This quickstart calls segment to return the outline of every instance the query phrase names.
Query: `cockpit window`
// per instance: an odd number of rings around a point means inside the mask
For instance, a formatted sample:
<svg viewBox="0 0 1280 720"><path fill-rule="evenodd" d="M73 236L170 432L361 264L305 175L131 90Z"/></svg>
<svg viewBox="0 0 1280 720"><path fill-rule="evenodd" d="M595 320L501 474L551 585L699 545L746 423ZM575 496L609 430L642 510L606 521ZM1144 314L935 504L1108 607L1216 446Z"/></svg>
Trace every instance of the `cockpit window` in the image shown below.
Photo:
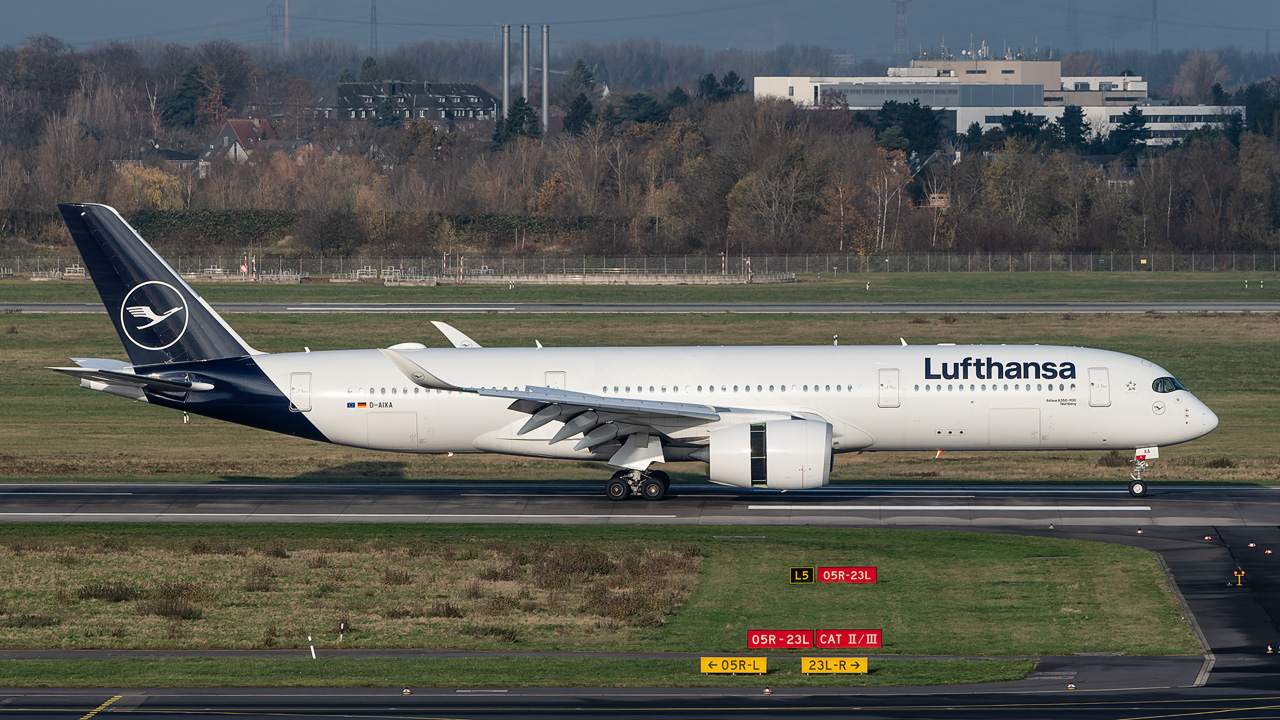
<svg viewBox="0 0 1280 720"><path fill-rule="evenodd" d="M1186 388L1173 377L1161 377L1153 381L1152 387L1155 392L1160 393L1169 393L1178 390L1186 390Z"/></svg>

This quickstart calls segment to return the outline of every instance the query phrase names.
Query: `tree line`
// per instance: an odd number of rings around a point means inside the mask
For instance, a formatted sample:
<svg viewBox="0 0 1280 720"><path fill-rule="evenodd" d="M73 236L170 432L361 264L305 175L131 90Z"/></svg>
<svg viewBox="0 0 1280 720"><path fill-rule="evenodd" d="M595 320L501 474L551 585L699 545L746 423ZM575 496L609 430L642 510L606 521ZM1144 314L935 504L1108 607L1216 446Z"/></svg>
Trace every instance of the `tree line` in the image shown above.
<svg viewBox="0 0 1280 720"><path fill-rule="evenodd" d="M917 104L888 104L875 113L853 113L830 97L815 111L750 97L745 72L691 59L680 83L653 82L638 73L633 87L601 83L600 64L583 55L554 86L552 116L563 117L563 130L542 138L535 108L518 99L507 116L476 132L416 121L332 123L317 119L308 106L324 88L255 48L217 41L196 46L112 45L79 52L52 37L0 50L0 243L9 252L68 243L53 207L60 201L105 201L141 223L156 246L189 252L257 243L264 251L285 254L513 252L752 254L773 252L1255 250L1280 246L1280 77L1235 85L1215 71L1222 59L1185 56L1185 92L1206 92L1251 108L1241 121L1222 130L1202 128L1170 150L1147 147L1141 108L1131 108L1118 131L1099 133L1073 108L1052 124L1014 112L995 130L952 133L935 110ZM280 136L307 138L311 145L296 151L260 149L245 164L217 161L204 178L144 161L153 146L202 151L223 120L249 107L266 109ZM394 58L361 58L322 63L331 77L406 78ZM615 62L607 70L615 78L631 65ZM793 47L793 62L818 61Z"/></svg>

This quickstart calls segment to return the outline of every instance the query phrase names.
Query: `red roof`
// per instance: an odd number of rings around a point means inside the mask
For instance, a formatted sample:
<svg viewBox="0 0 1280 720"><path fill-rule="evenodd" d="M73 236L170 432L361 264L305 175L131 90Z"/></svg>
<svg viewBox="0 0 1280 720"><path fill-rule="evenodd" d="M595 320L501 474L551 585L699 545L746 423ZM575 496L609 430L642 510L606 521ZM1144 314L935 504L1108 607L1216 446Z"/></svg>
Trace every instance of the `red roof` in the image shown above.
<svg viewBox="0 0 1280 720"><path fill-rule="evenodd" d="M256 149L259 140L276 140L277 136L266 119L228 119L227 124L235 135L238 142L247 152Z"/></svg>

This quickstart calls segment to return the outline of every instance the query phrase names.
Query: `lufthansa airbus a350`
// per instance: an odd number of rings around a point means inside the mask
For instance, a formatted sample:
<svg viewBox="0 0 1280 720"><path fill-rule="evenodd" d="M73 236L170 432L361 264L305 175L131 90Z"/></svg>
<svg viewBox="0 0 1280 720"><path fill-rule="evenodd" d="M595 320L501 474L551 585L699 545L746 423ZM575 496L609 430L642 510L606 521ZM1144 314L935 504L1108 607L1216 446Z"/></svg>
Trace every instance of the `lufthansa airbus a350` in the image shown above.
<svg viewBox="0 0 1280 720"><path fill-rule="evenodd" d="M311 440L379 450L421 453L491 453L605 462L618 469L605 487L609 498L663 499L670 482L654 465L675 461L705 461L710 482L739 487L799 490L827 485L834 453L869 451L996 450L1120 450L1136 452L1130 494L1146 494L1142 472L1161 447L1199 438L1217 427L1217 416L1164 369L1142 358L1106 350L1041 345L919 346L486 348L444 323L436 323L455 347L431 349L413 342L378 349L268 354L253 350L110 206L64 203L60 209L130 360L74 358L78 366L51 369L80 379L82 387Z"/></svg>

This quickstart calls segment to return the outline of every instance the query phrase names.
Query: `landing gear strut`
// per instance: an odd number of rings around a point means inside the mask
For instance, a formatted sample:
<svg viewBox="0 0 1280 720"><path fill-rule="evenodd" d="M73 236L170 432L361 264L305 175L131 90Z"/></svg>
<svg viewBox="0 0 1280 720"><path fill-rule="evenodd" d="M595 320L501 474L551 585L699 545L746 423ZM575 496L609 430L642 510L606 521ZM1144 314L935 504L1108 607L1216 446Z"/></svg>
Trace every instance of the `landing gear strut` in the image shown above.
<svg viewBox="0 0 1280 720"><path fill-rule="evenodd" d="M1129 494L1133 497L1144 497L1147 491L1147 485L1145 481L1142 477L1144 472L1149 469L1149 465L1145 459L1135 459L1134 464L1134 471L1130 474L1131 482L1129 486Z"/></svg>
<svg viewBox="0 0 1280 720"><path fill-rule="evenodd" d="M664 499L669 489L670 483L669 475L662 471L651 471L623 470L615 473L606 485L606 494L609 499L616 501L624 500L637 495L649 501L658 501Z"/></svg>

